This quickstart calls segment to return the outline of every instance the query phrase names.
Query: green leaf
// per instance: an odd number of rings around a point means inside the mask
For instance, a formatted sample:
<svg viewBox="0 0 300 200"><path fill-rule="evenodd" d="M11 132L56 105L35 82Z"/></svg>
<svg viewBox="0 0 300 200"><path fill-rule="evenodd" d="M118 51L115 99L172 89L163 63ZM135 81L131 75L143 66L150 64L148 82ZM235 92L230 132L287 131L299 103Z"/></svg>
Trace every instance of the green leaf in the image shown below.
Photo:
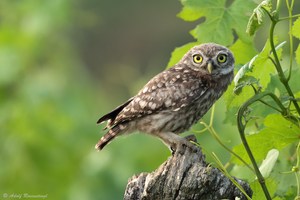
<svg viewBox="0 0 300 200"><path fill-rule="evenodd" d="M293 114L295 110L296 111L293 104L290 105L290 101L291 100L290 96L286 93L286 90L284 86L280 81L277 74L271 76L271 81L268 86L267 90L269 91L273 91L273 92L276 96L280 98L281 102L286 106L291 105L290 106L290 110ZM292 75L290 80L289 81L289 85L293 87L292 88L294 94L296 98L299 98L300 96L297 96L297 92L299 95L300 89L299 79L300 75L300 68L295 68L297 67L293 68L291 73ZM262 114L264 113L263 111Z"/></svg>
<svg viewBox="0 0 300 200"><path fill-rule="evenodd" d="M276 149L280 150L290 144L299 140L300 134L300 128L296 126L284 118L279 114L272 114L268 115L264 121L265 128L260 131L259 133L247 136L247 140L254 156L257 162L261 161L266 155L270 149ZM233 150L236 153L241 157L247 162L250 163L248 156L242 144L241 144L234 147ZM233 162L241 164L241 162L234 157L231 158Z"/></svg>
<svg viewBox="0 0 300 200"><path fill-rule="evenodd" d="M292 35L297 38L300 39L300 16L294 23L292 27Z"/></svg>
<svg viewBox="0 0 300 200"><path fill-rule="evenodd" d="M295 57L297 63L299 66L300 68L300 46L299 44L295 52L296 59Z"/></svg>
<svg viewBox="0 0 300 200"><path fill-rule="evenodd" d="M265 90L271 80L271 74L275 72L275 68L273 64L269 59L265 58L259 58L255 60L253 64L253 68L251 72L248 73L249 75L254 77L258 80L260 85L262 86L262 90Z"/></svg>
<svg viewBox="0 0 300 200"><path fill-rule="evenodd" d="M292 27L292 35L297 38L300 39L300 16L294 23ZM300 66L300 46L299 44L295 52L296 56L296 61Z"/></svg>
<svg viewBox="0 0 300 200"><path fill-rule="evenodd" d="M245 86L255 86L256 84L256 88L261 88L261 85L260 85L258 80L255 78L254 77L245 75L246 76L244 76L240 79L239 80L237 84L235 84L234 91L235 94L239 95L242 91Z"/></svg>
<svg viewBox="0 0 300 200"><path fill-rule="evenodd" d="M259 80L260 85L263 87L262 90L266 89L271 80L271 75L276 72L274 64L272 62L269 57L272 57L274 60L272 52L271 54L271 48L270 44L269 39L268 39L262 51L254 61L253 64L252 68L253 68L252 72L249 73L250 76L254 76L255 78ZM282 47L287 43L284 41L276 46L275 48L278 58L281 59L282 55ZM278 38L274 36L274 44L276 45L278 42Z"/></svg>
<svg viewBox="0 0 300 200"><path fill-rule="evenodd" d="M271 11L272 7L272 5L271 0L264 0L254 9L252 14L247 25L247 27L246 31L250 36L254 34L258 29L263 22L263 19L265 10L269 12Z"/></svg>
<svg viewBox="0 0 300 200"><path fill-rule="evenodd" d="M205 10L206 9L213 6L213 4L217 4L218 6L219 2L217 1L208 1L202 2L203 4L202 9L195 5L196 2L189 1L185 1L181 0L182 6L183 4L183 8L181 11L177 16L182 19L186 21L195 21L202 17L203 17L206 15Z"/></svg>
<svg viewBox="0 0 300 200"><path fill-rule="evenodd" d="M247 87L243 88L243 92L239 93L238 95L234 93L235 84L231 84L224 95L225 101L226 101L227 109L230 109L234 107L238 107L240 106L247 100L252 96L254 95L254 92L252 88L251 87Z"/></svg>
<svg viewBox="0 0 300 200"><path fill-rule="evenodd" d="M229 87L228 91L230 90L234 91L235 95L229 92L225 93L225 99L227 103L227 107L239 106L254 94L253 89L244 86L249 86L255 84L261 89L264 90L266 89L271 80L271 75L275 72L275 68L269 57L272 56L271 52L271 48L269 40L267 40L265 45L263 49L259 54L255 56L247 63L238 70L234 79L234 84L235 84L234 88ZM282 46L286 43L284 42L276 46L276 51L280 59L281 56ZM277 42L277 38L274 38L276 44Z"/></svg>
<svg viewBox="0 0 300 200"><path fill-rule="evenodd" d="M246 63L257 54L257 52L254 47L252 42L250 43L245 42L240 39L238 39L230 48L230 49L233 53L235 58L235 64L244 64Z"/></svg>
<svg viewBox="0 0 300 200"><path fill-rule="evenodd" d="M271 48L270 44L269 39L268 39L265 44L264 48L263 49L257 56L253 58L249 64L249 68L251 69L249 73L246 73L247 75L255 77L259 82L262 87L262 91L266 89L271 80L271 74L275 73L275 67L269 57L272 56L271 52ZM282 46L286 43L284 42L283 42L276 47L276 51L279 58L281 58ZM277 43L277 39L275 36L274 41L275 45Z"/></svg>
<svg viewBox="0 0 300 200"><path fill-rule="evenodd" d="M177 62L178 63L185 53L189 51L192 47L195 47L193 46L200 44L197 42L190 42L192 43L188 43L180 47L174 48L176 49L172 52L171 57L168 63L167 68L174 66Z"/></svg>
<svg viewBox="0 0 300 200"><path fill-rule="evenodd" d="M200 43L207 42L213 42L220 43L226 46L232 44L234 39L233 33L232 29L236 32L239 38L244 41L250 42L252 39L245 32L246 25L247 25L249 9L253 8L255 5L252 0L235 0L232 4L227 7L226 4L226 0L213 0L215 1L207 0L200 1L190 0L181 0L183 7L182 11L177 15L181 18L187 21L194 21L200 18L205 17L205 21L202 23L196 26L197 27L190 32Z"/></svg>
<svg viewBox="0 0 300 200"><path fill-rule="evenodd" d="M255 182L250 183L250 186L253 191L253 193L252 200L260 200L265 199L265 196L260 184L258 180L253 181ZM273 196L274 195L278 185L276 181L270 178L269 178L265 180L265 183L271 196Z"/></svg>
<svg viewBox="0 0 300 200"><path fill-rule="evenodd" d="M247 63L240 68L236 74L233 81L234 81L235 86L237 86L240 82L241 79L243 79L247 72L251 72L252 70L252 68L251 68L255 59L256 59L258 55L254 56L250 61L250 62Z"/></svg>
<svg viewBox="0 0 300 200"><path fill-rule="evenodd" d="M276 149L271 149L268 153L266 157L263 161L259 168L260 171L263 177L269 177L270 174L274 166L276 161L277 161L279 155L279 151Z"/></svg>

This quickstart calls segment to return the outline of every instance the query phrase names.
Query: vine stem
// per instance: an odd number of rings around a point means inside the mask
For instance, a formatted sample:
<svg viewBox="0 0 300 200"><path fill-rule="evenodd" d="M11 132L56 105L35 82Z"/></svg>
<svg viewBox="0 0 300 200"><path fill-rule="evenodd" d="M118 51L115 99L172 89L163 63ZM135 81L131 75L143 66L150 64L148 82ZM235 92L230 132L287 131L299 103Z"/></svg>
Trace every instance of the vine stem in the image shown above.
<svg viewBox="0 0 300 200"><path fill-rule="evenodd" d="M271 50L273 54L275 63L275 67L278 74L279 78L281 82L284 86L286 88L287 92L292 99L293 100L291 100L295 107L299 115L300 115L300 108L289 85L288 83L288 79L286 79L279 60L275 47L274 40L274 30L276 25L278 21L278 15L272 16L269 13L268 15L271 19L270 38L270 42Z"/></svg>
<svg viewBox="0 0 300 200"><path fill-rule="evenodd" d="M255 173L254 169L250 166L249 165L246 161L242 159L239 155L234 152L224 144L220 138L217 134L213 127L209 126L205 123L201 122L201 124L205 126L205 127L212 135L221 146L233 155L245 165L248 169L254 173Z"/></svg>
<svg viewBox="0 0 300 200"><path fill-rule="evenodd" d="M278 20L279 21L288 20L286 19L291 19L295 18L300 17L300 14L296 14L296 15L289 16L287 17L283 17Z"/></svg>
<svg viewBox="0 0 300 200"><path fill-rule="evenodd" d="M243 123L243 117L246 110L250 105L257 101L260 101L263 97L268 96L270 96L280 108L281 110L281 114L286 117L286 109L282 104L275 94L271 93L260 93L253 96L253 97L248 100L239 108L237 118L237 123L239 132L242 142L249 157L253 166L255 173L261 186L267 200L271 200L271 197L265 183L265 180L261 173L247 141L245 135L246 121L244 125Z"/></svg>

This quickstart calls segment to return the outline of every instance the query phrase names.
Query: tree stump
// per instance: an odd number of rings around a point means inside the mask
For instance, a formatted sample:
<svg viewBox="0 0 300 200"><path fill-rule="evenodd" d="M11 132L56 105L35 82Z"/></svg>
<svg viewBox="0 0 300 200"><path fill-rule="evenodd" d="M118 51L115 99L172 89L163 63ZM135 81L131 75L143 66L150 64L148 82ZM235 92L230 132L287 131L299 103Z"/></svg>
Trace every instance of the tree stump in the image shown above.
<svg viewBox="0 0 300 200"><path fill-rule="evenodd" d="M221 172L218 169L208 165L205 161L205 157L199 147L197 152L193 152L188 148L184 148L184 152L175 152L173 156L169 157L160 167L153 172L149 173L142 173L138 175L135 175L129 179L125 192L124 197L125 200L164 200L168 199L181 200L185 199L192 200L201 199L206 200L235 199L247 199L239 189ZM245 181L235 179L244 189L248 196L252 197L252 191L249 185Z"/></svg>

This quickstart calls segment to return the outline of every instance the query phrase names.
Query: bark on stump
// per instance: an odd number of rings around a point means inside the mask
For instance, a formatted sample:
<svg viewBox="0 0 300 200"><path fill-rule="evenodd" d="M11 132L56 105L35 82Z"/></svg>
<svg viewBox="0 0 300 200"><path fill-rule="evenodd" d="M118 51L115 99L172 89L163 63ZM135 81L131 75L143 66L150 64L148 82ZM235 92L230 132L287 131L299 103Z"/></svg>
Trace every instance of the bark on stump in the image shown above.
<svg viewBox="0 0 300 200"><path fill-rule="evenodd" d="M192 200L197 200L201 199L206 200L233 199L237 197L241 199L247 199L239 189L224 175L219 170L208 165L205 161L205 157L199 147L199 152L192 152L186 147L183 152L177 152L166 161L157 169L153 172L149 173L143 173L134 176L129 179L125 192L124 197L125 200L164 200L168 199L177 200L181 200L185 199ZM249 196L252 197L252 191L249 185L242 180L236 179L236 180L244 189Z"/></svg>

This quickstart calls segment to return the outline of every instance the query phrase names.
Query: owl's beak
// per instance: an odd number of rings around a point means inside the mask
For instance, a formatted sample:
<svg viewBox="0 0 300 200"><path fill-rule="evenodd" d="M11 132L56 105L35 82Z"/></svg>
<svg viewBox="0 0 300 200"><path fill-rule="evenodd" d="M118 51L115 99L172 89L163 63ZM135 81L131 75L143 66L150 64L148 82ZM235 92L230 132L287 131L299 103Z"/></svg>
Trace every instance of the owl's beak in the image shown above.
<svg viewBox="0 0 300 200"><path fill-rule="evenodd" d="M207 69L210 75L212 72L213 67L211 62L208 62Z"/></svg>

